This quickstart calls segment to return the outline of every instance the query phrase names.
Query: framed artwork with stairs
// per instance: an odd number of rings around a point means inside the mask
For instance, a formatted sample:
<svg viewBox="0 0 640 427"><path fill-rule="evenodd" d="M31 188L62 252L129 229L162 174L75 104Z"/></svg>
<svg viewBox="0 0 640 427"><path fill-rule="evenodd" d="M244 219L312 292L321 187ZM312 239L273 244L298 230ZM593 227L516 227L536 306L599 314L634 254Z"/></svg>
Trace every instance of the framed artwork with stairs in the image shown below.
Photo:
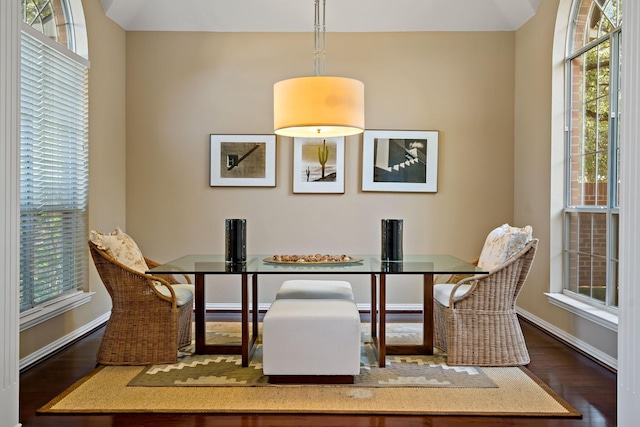
<svg viewBox="0 0 640 427"><path fill-rule="evenodd" d="M365 130L363 136L363 162L362 191L409 192L437 192L438 138L438 131L408 131L386 130Z"/></svg>

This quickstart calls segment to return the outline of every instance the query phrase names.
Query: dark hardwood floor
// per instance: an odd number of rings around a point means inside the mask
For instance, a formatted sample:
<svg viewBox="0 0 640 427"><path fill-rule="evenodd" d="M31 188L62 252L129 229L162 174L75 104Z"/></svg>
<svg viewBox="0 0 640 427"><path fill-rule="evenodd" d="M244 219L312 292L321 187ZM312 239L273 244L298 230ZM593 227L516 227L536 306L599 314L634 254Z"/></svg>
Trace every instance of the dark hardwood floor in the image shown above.
<svg viewBox="0 0 640 427"><path fill-rule="evenodd" d="M273 426L344 427L373 426L395 427L428 426L440 427L473 425L478 427L497 426L616 426L616 374L601 366L523 320L522 326L531 356L529 369L584 415L581 419L568 419L521 417L397 416L276 415L239 414L234 415L162 414L75 415L46 415L36 414L36 410L67 388L76 381L93 370L95 366L95 356L102 334L101 328L48 359L20 374L20 420L23 426L32 427L57 426L75 427L80 426L150 426L155 427L172 426L185 427L230 426L265 427ZM411 317L396 315L391 321L408 321ZM225 315L225 319L234 320L234 315Z"/></svg>

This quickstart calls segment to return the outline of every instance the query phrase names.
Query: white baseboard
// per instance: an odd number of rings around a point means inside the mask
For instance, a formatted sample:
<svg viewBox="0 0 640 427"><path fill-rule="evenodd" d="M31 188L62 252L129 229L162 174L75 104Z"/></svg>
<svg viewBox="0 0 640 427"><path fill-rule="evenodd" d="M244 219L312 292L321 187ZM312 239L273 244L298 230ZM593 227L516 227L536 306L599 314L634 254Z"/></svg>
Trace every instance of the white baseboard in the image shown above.
<svg viewBox="0 0 640 427"><path fill-rule="evenodd" d="M240 311L242 306L238 303L207 303L205 307L206 311ZM422 311L422 304L387 304L387 311L419 312ZM370 303L358 303L357 306L359 311L366 312L370 311L371 305ZM270 307L270 303L260 303L258 307L259 311L265 311Z"/></svg>
<svg viewBox="0 0 640 427"><path fill-rule="evenodd" d="M108 312L93 321L55 341L33 353L19 360L19 370L21 371L39 362L55 352L63 348L77 339L80 338L106 322L110 316L110 312Z"/></svg>
<svg viewBox="0 0 640 427"><path fill-rule="evenodd" d="M574 347L603 364L617 371L618 360L585 342L571 335L549 323L519 307L516 307L516 312L525 319L539 327L558 339Z"/></svg>

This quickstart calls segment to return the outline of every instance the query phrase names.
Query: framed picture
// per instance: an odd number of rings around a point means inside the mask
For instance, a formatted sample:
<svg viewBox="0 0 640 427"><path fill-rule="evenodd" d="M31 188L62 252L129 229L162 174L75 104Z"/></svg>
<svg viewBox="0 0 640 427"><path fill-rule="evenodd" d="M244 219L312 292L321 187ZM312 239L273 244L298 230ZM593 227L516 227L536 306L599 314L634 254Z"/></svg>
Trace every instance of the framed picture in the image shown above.
<svg viewBox="0 0 640 427"><path fill-rule="evenodd" d="M373 130L363 132L363 164L362 191L415 192L437 192L438 131L394 131Z"/></svg>
<svg viewBox="0 0 640 427"><path fill-rule="evenodd" d="M275 177L276 163L276 135L211 135L211 153L210 186L259 186L274 187L276 183Z"/></svg>
<svg viewBox="0 0 640 427"><path fill-rule="evenodd" d="M344 193L344 137L332 137L330 138L294 138L293 175L293 193Z"/></svg>

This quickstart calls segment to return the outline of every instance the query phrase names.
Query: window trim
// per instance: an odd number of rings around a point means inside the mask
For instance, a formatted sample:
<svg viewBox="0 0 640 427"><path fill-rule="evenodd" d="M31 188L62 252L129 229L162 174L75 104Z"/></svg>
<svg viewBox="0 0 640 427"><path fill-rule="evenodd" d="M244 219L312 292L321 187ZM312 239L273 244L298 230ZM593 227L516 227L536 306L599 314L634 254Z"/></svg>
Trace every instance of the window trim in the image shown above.
<svg viewBox="0 0 640 427"><path fill-rule="evenodd" d="M622 37L622 25L573 51L573 44L575 40L575 17L578 9L583 3L579 0L572 0L568 11L569 15L564 23L564 49L560 63L563 68L563 74L562 125L564 131L562 137L562 178L563 197L559 212L560 216L559 222L561 239L559 249L559 286L551 286L551 292L547 294L552 304L589 319L608 318L611 314L617 318L618 306L612 304L615 289L612 289L611 282L613 252L611 228L612 224L611 217L619 214L620 210L614 203L618 197L617 175L618 169L612 166L619 150L618 126L619 56L620 41ZM570 62L608 40L611 54L609 67L611 76L614 69L618 79L609 78L609 110L611 114L609 119L608 174L608 197L606 206L597 205L591 206L572 206L570 200L571 169L568 164L571 140L572 109L570 108L572 96L572 86L570 82L572 75ZM606 277L606 294L604 303L580 295L567 288L569 274L567 266L569 255L568 247L569 233L567 214L572 212L605 214L607 226ZM550 276L555 279L555 265L552 258ZM558 10L557 27L561 21L562 5ZM602 311L604 315L593 317L592 312ZM566 304L567 299L575 300L575 304ZM553 85L553 91L561 86ZM592 1L602 9L597 1ZM555 228L552 220L551 229ZM560 44L555 44L557 50ZM561 54L556 50L555 54Z"/></svg>
<svg viewBox="0 0 640 427"><path fill-rule="evenodd" d="M618 331L618 315L607 310L602 307L597 307L590 301L582 301L579 295L562 293L549 292L545 294L549 303L553 305L568 311L576 315L617 333Z"/></svg>
<svg viewBox="0 0 640 427"><path fill-rule="evenodd" d="M20 313L20 332L47 321L57 316L90 302L95 292L77 291L72 293L68 293L30 309Z"/></svg>

